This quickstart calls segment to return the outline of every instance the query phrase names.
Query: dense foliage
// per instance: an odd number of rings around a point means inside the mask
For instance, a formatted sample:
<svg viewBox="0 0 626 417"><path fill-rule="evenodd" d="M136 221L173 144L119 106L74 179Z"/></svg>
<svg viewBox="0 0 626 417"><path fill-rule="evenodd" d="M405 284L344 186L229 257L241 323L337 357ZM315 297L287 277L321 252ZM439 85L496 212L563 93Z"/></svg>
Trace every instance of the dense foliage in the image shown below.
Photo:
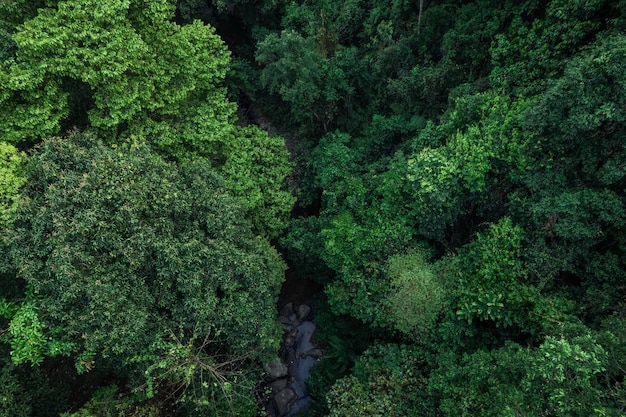
<svg viewBox="0 0 626 417"><path fill-rule="evenodd" d="M625 46L623 5L605 1L497 2L426 1L422 11L412 2L354 1L335 3L310 1L271 6L282 18L253 28L259 82L269 95L263 101L270 115L287 132L302 136L300 203L320 212L294 220L283 243L293 262L325 284L327 302L332 313L352 316L370 327L377 340L357 359L351 373L336 373L334 385L330 386L332 367L320 366L310 384L320 403L311 415L621 415L626 412L623 370L614 359L623 355L625 252L625 132L624 128ZM242 4L233 10L245 18Z"/></svg>
<svg viewBox="0 0 626 417"><path fill-rule="evenodd" d="M75 411L82 415L157 415L175 412L191 415L255 415L253 388L260 377L259 361L275 356L281 334L273 313L286 266L269 241L284 230L293 201L285 181L291 169L283 139L251 126L236 124L236 104L229 101L223 82L229 66L229 52L212 27L199 21L183 25L176 23L174 2L96 2L79 0L41 3L34 9L29 2L3 3L5 40L0 71L1 84L0 205L2 291L0 298L3 350L3 406L22 416ZM67 390L54 407L31 400L43 394L32 388L37 377ZM81 388L81 373L94 375L88 389Z"/></svg>
<svg viewBox="0 0 626 417"><path fill-rule="evenodd" d="M306 413L310 416L626 416L626 3L606 0L497 1L299 0L111 0L0 1L0 221L2 258L0 262L0 402L15 415L131 416L257 414L253 392L260 360L275 354L281 332L273 321L284 265L271 243L277 245L299 275L320 281L325 291L317 303L318 338L327 352L308 382L315 403ZM286 179L298 195L295 206Z"/></svg>

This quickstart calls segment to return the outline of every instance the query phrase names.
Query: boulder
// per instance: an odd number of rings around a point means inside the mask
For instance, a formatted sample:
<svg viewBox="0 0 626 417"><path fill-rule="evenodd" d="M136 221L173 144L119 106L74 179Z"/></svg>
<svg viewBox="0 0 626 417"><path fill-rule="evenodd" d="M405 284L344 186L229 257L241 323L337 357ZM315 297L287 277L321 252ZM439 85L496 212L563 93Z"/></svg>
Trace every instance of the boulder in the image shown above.
<svg viewBox="0 0 626 417"><path fill-rule="evenodd" d="M293 302L289 302L281 309L279 315L281 316L288 317L292 314L294 313L294 307Z"/></svg>
<svg viewBox="0 0 626 417"><path fill-rule="evenodd" d="M318 348L314 348L302 354L301 357L310 357L314 359L319 359L323 356L323 352L322 350Z"/></svg>
<svg viewBox="0 0 626 417"><path fill-rule="evenodd" d="M268 385L272 390L273 393L277 393L281 391L286 388L287 388L289 382L287 378L282 378L270 383Z"/></svg>
<svg viewBox="0 0 626 417"><path fill-rule="evenodd" d="M289 349L293 348L296 342L298 335L298 330L297 328L292 330L285 336L284 340L284 344L285 348Z"/></svg>
<svg viewBox="0 0 626 417"><path fill-rule="evenodd" d="M311 312L311 307L306 304L301 304L297 309L297 318L300 322L304 320L308 317Z"/></svg>
<svg viewBox="0 0 626 417"><path fill-rule="evenodd" d="M264 369L269 376L274 379L280 379L286 377L288 374L288 367L280 360L278 359L267 363L263 365Z"/></svg>
<svg viewBox="0 0 626 417"><path fill-rule="evenodd" d="M293 404L297 399L296 394L293 389L289 388L284 388L279 392L275 395L273 400L275 405L278 417L283 416L288 414Z"/></svg>
<svg viewBox="0 0 626 417"><path fill-rule="evenodd" d="M284 316L278 316L277 321L284 325L289 326L293 325L292 324L291 320Z"/></svg>

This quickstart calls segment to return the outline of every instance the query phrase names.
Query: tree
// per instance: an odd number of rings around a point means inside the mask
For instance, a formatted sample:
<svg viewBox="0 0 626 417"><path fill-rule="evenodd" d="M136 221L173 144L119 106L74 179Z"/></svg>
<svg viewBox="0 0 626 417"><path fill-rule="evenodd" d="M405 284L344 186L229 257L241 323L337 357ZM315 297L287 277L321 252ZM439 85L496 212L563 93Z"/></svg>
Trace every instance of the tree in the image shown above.
<svg viewBox="0 0 626 417"><path fill-rule="evenodd" d="M529 320L526 316L528 307L537 296L527 282L521 255L523 232L521 228L515 225L507 218L503 218L499 223L491 225L486 234L478 234L475 240L461 249L460 257L458 290L460 293L457 316L470 322L474 319L483 320L493 320L499 326L509 327L514 323L523 325Z"/></svg>
<svg viewBox="0 0 626 417"><path fill-rule="evenodd" d="M30 308L45 335L35 347L50 355L55 341L69 342L79 370L87 370L95 363L122 363L126 373L148 380L144 393L153 396L160 380L190 385L195 370L203 372L194 359L206 361L210 369L220 369L217 353L250 359L266 357L278 349L279 330L274 320L274 310L285 267L276 251L263 239L254 235L238 200L225 192L223 181L203 163L179 165L166 162L143 144L135 144L128 148L104 146L93 135L75 132L68 137L46 140L32 159L29 177L13 228L4 238L16 276L27 283L28 300L20 309ZM11 326L24 314L15 314ZM162 363L178 364L163 369ZM25 331L13 336L22 339Z"/></svg>
<svg viewBox="0 0 626 417"><path fill-rule="evenodd" d="M345 79L345 74L340 62L332 57L327 57L316 48L315 40L310 37L305 37L292 30L286 30L279 34L270 33L258 46L255 58L263 67L260 80L264 87L272 94L278 94L283 101L290 104L290 114L296 122L309 124L317 127L317 131L328 133L336 116L338 102L344 99L352 93L352 89Z"/></svg>
<svg viewBox="0 0 626 417"><path fill-rule="evenodd" d="M508 341L503 347L491 350L479 350L459 356L444 352L438 356L438 368L431 373L427 387L435 399L440 399L439 408L440 416L469 416L474 415L497 416L535 416L539 415L572 416L602 415L615 416L621 415L618 408L603 396L603 388L598 377L604 369L607 359L606 351L590 333L577 336L548 336L537 348L526 348Z"/></svg>
<svg viewBox="0 0 626 417"><path fill-rule="evenodd" d="M326 399L329 405L331 417L348 416L388 416L427 415L429 408L425 397L425 380L421 372L427 369L423 353L418 347L393 344L375 344L362 355L357 361L354 368L353 375L342 378L336 381Z"/></svg>
<svg viewBox="0 0 626 417"><path fill-rule="evenodd" d="M242 128L236 126L230 140L222 139L224 143L222 151L226 157L225 161L218 171L226 180L226 187L231 194L239 198L247 212L247 216L251 221L256 232L268 238L275 238L284 230L287 225L291 209L295 201L291 193L287 188L286 179L291 172L292 166L288 159L289 155L285 147L284 139L279 136L269 136L266 132L255 126L250 126Z"/></svg>
<svg viewBox="0 0 626 417"><path fill-rule="evenodd" d="M446 281L436 273L428 262L428 254L423 247L411 250L404 254L395 255L389 259L387 276L390 280L390 287L384 303L388 312L387 325L400 331L416 340L426 333L433 331L438 317L446 306Z"/></svg>
<svg viewBox="0 0 626 417"><path fill-rule="evenodd" d="M4 142L0 142L0 229L10 226L17 208L17 202L20 187L26 182L26 178L24 174L24 169L25 155L17 151L17 149L11 145Z"/></svg>
<svg viewBox="0 0 626 417"><path fill-rule="evenodd" d="M547 81L560 75L567 58L574 54L591 39L604 25L605 15L599 12L604 8L609 16L611 7L606 0L576 1L553 0L545 5L545 11L538 7L538 2L526 2L506 30L496 35L491 50L491 56L493 68L490 77L492 85L525 95L540 93L545 87ZM525 15L529 15L530 19L524 19Z"/></svg>
<svg viewBox="0 0 626 417"><path fill-rule="evenodd" d="M103 140L111 141L132 136L153 138L155 148L180 158L185 151L215 158L220 133L230 126L235 107L225 99L225 91L217 87L227 71L229 54L212 27L197 22L181 27L171 21L174 14L174 4L166 0L151 2L148 8L143 1L116 0L105 3L89 0L68 0L52 3L18 27L14 37L19 53L3 63L0 73L1 84L0 107L5 117L0 127L6 141L14 143L41 139L73 126L84 127L88 125L97 130Z"/></svg>
<svg viewBox="0 0 626 417"><path fill-rule="evenodd" d="M228 101L222 82L229 67L230 54L213 28L198 21L182 26L172 22L175 8L172 1L161 0L145 5L143 1L116 0L105 4L91 0L68 0L53 2L16 28L14 37L18 53L4 62L0 70L0 108L4 116L0 124L0 131L7 142L29 144L73 127L88 128L108 143L145 141L167 158L183 161L204 158L221 171L234 195L249 197L243 200L258 234L275 238L285 227L293 201L284 181L289 170L288 153L280 137L270 137L259 129L234 126L236 105Z"/></svg>

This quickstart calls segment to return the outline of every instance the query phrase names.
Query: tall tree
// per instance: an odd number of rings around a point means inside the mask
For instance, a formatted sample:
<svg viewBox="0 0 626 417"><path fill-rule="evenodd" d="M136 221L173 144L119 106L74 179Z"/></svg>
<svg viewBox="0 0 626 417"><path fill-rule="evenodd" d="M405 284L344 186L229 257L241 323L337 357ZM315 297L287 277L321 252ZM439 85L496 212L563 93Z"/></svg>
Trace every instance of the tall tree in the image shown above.
<svg viewBox="0 0 626 417"><path fill-rule="evenodd" d="M19 193L19 188L26 182L26 178L24 174L24 168L25 156L21 153L13 146L4 142L0 142L0 229L9 226L13 219L14 213L17 207L17 201Z"/></svg>
<svg viewBox="0 0 626 417"><path fill-rule="evenodd" d="M221 179L202 164L188 164L181 167L166 162L144 145L114 149L101 144L93 135L74 133L68 138L47 140L34 157L13 230L3 237L17 278L26 282L28 296L12 319L10 343L22 347L22 341L31 349L20 356L21 360L35 360L43 355L54 354L59 342L64 342L76 359L79 369L88 369L93 364L122 363L131 376L147 378L145 395L154 395L151 387L162 381L183 385L191 383L197 372L219 377L217 353L251 359L266 357L278 348L279 330L274 321L274 309L285 267L276 251L264 240L254 235L237 199L228 195ZM38 335L32 333L33 323L41 323ZM215 382L222 384L228 380L218 378Z"/></svg>
<svg viewBox="0 0 626 417"><path fill-rule="evenodd" d="M141 1L116 0L104 3L88 0L66 0L39 10L38 14L18 27L14 37L18 50L16 55L3 63L1 104L5 117L0 127L7 141L14 143L24 140L34 140L58 133L62 127L90 125L98 130L103 139L113 140L119 137L147 135L165 131L169 135L159 135L158 147L176 154L186 140L192 151L206 154L211 146L211 134L200 143L190 134L198 130L198 117L205 116L204 122L213 124L205 132L219 133L228 123L234 108L224 98L224 91L216 88L228 68L228 52L212 27L197 22L182 27L171 21L175 6L168 0L151 1L149 8ZM179 132L190 131L183 140Z"/></svg>
<svg viewBox="0 0 626 417"><path fill-rule="evenodd" d="M17 52L0 65L0 130L6 142L26 145L75 127L92 130L106 143L145 141L167 158L179 160L204 159L221 170L231 191L238 196L250 195L244 202L258 234L276 237L285 226L293 201L283 180L289 171L288 154L280 137L270 137L260 129L235 127L236 105L228 100L223 81L230 64L230 53L213 28L198 21L182 26L173 21L175 9L173 1L114 0L104 3L91 0L67 0L47 3L35 16L13 29Z"/></svg>

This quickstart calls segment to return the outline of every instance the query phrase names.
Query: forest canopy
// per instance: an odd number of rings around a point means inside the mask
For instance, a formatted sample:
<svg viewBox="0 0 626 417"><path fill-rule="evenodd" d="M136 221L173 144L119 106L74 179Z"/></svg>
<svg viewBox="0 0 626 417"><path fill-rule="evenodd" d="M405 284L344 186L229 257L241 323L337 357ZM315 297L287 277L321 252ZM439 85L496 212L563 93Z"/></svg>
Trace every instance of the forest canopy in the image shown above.
<svg viewBox="0 0 626 417"><path fill-rule="evenodd" d="M0 3L0 416L179 416L265 415L259 404L263 362L277 355L281 338L276 306L287 269L324 287L315 302L316 336L325 353L307 383L313 402L302 416L626 416L626 4L604 0L499 1L279 0L110 0L18 0Z"/></svg>

